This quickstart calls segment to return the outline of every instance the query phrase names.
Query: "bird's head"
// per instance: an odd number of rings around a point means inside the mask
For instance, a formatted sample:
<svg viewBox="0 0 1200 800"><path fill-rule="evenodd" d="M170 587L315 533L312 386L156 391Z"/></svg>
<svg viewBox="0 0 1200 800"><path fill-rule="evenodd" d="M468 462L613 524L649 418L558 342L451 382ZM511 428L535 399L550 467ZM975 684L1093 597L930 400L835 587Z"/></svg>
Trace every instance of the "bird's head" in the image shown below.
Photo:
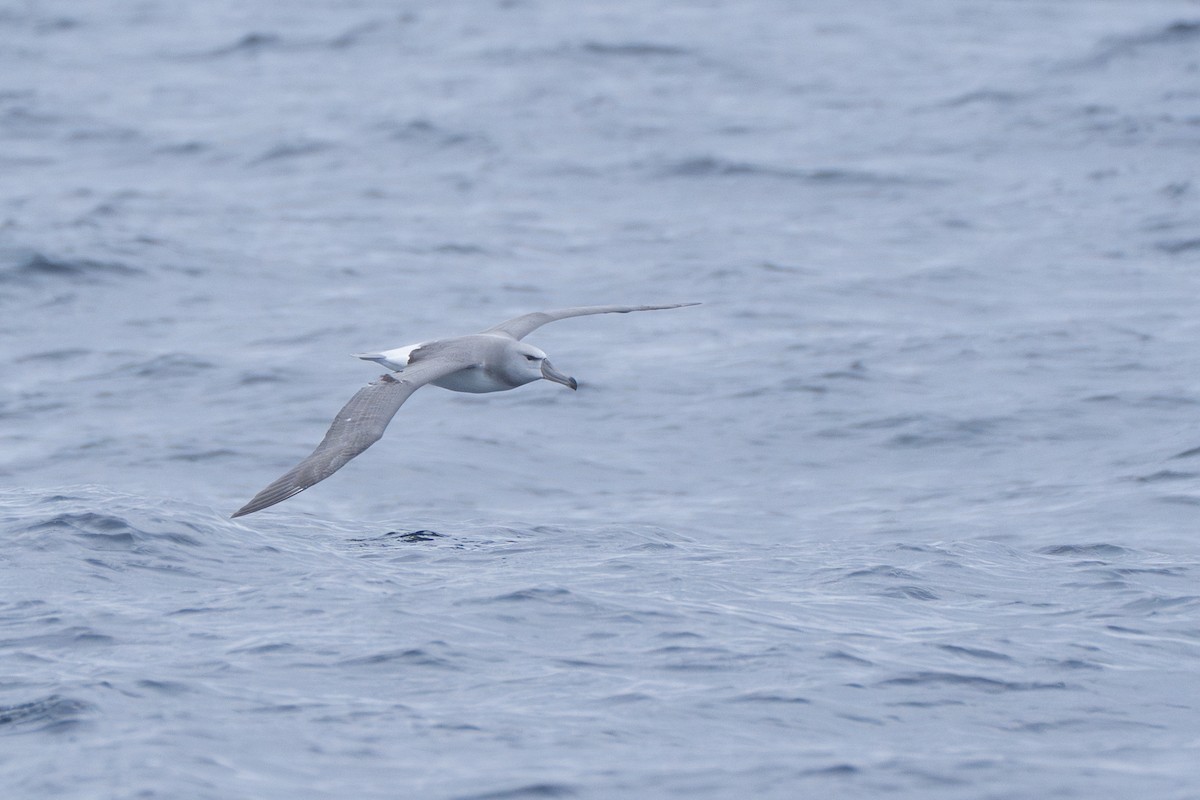
<svg viewBox="0 0 1200 800"><path fill-rule="evenodd" d="M555 369L548 359L545 352L534 346L520 341L514 349L515 356L514 371L519 374L523 382L530 382L540 379L544 379L559 383L573 390L578 389L578 384L575 379L564 374Z"/></svg>

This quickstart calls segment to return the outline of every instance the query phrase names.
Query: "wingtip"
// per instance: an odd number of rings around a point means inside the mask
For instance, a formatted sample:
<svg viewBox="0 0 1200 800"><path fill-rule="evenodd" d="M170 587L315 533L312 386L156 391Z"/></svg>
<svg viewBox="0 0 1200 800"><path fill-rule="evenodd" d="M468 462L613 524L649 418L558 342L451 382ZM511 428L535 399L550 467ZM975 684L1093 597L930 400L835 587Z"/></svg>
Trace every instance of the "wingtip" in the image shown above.
<svg viewBox="0 0 1200 800"><path fill-rule="evenodd" d="M258 512L285 499L291 495L278 496L277 490L269 494L269 490L277 488L272 486L261 492L240 508L231 515L231 519L233 519Z"/></svg>
<svg viewBox="0 0 1200 800"><path fill-rule="evenodd" d="M670 310L686 307L696 306L704 303L698 301L696 302L689 302L660 305L648 305L629 307L618 313L627 313L633 311Z"/></svg>
<svg viewBox="0 0 1200 800"><path fill-rule="evenodd" d="M265 492L258 495L245 505L231 515L231 519L235 519L244 516L260 511L285 499L291 495L286 495L282 497L262 497Z"/></svg>

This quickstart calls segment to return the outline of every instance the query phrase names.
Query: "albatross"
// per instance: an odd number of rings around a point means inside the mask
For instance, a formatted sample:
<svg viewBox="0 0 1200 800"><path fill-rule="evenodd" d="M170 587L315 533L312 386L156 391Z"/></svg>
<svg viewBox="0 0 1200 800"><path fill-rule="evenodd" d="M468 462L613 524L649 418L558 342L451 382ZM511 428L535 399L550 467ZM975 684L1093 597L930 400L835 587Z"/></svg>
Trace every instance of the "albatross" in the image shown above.
<svg viewBox="0 0 1200 800"><path fill-rule="evenodd" d="M670 305L616 306L612 305L577 307L523 314L475 334L430 341L379 352L354 354L359 358L374 362L390 370L358 391L336 416L322 441L310 455L261 491L233 514L234 518L260 511L291 497L326 479L381 438L392 417L416 390L428 384L458 392L483 393L509 390L543 378L575 390L579 387L576 379L556 370L542 350L521 340L531 332L552 321L588 315L671 309L692 306L699 303L682 303Z"/></svg>

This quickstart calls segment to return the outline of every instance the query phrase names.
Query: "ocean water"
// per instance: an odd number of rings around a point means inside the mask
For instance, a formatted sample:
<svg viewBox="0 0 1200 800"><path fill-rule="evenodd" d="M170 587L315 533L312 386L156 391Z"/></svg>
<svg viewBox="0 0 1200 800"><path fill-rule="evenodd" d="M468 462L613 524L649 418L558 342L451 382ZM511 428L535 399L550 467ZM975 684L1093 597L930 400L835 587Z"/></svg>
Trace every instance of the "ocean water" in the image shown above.
<svg viewBox="0 0 1200 800"><path fill-rule="evenodd" d="M1030 798L1200 798L1200 2L1189 0L915 0L903 3L685 2L31 2L0 0L0 784L4 798ZM376 445L327 481L278 506L235 521L228 515L312 449L343 402L378 370L347 355L478 330L526 311L578 304L691 302L698 308L559 321L530 336L581 389L540 383L492 396L420 390Z"/></svg>

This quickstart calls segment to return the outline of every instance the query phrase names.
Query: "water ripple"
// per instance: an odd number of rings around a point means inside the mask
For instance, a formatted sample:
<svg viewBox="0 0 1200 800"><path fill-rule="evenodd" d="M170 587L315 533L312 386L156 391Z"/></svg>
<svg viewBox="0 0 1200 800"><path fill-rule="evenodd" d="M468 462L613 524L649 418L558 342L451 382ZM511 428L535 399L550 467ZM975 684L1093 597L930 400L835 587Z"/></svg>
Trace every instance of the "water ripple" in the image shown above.
<svg viewBox="0 0 1200 800"><path fill-rule="evenodd" d="M93 710L92 706L84 701L53 694L43 698L12 705L0 705L0 735L50 731L60 732L72 728L80 722Z"/></svg>

